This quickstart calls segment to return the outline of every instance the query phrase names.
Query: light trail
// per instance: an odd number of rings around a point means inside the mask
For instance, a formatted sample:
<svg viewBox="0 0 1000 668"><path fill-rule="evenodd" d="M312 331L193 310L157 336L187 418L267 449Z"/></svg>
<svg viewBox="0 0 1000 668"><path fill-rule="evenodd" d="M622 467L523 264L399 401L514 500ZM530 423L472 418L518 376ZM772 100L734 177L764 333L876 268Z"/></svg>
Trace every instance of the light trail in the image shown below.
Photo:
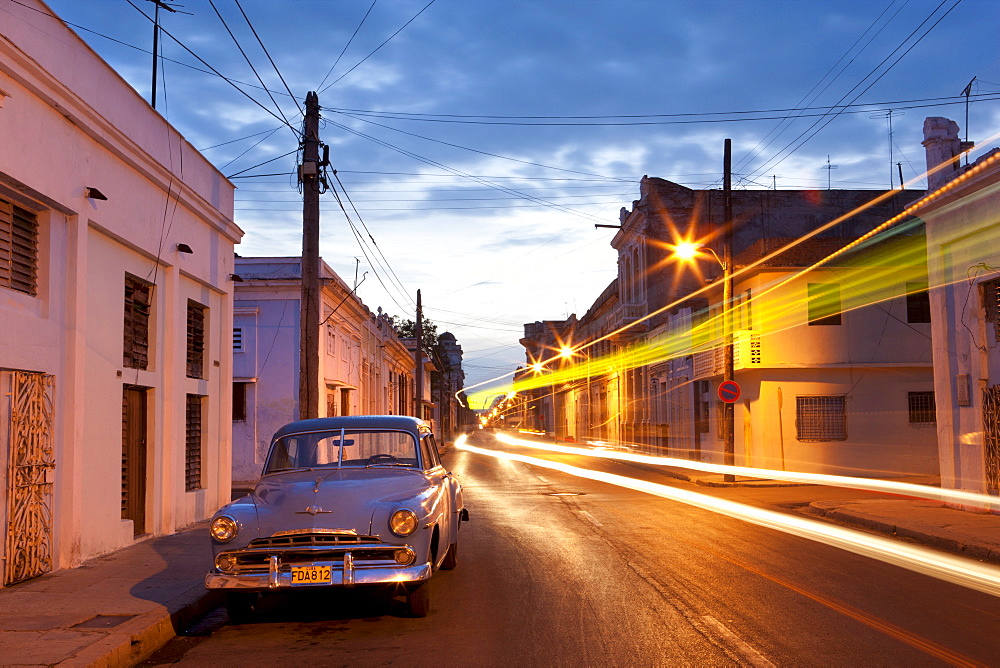
<svg viewBox="0 0 1000 668"><path fill-rule="evenodd" d="M997 502L997 498L987 494L893 481L845 476L722 465L683 459L560 445L552 443L522 439L507 434L499 433L494 436L500 441L509 445L604 459L626 461L658 466L672 466L712 473L737 475L810 484L817 484L915 497L945 502L966 503L988 508Z"/></svg>
<svg viewBox="0 0 1000 668"><path fill-rule="evenodd" d="M497 451L470 445L464 435L454 442L457 449L508 461L516 461L661 497L829 545L995 596L1000 596L1000 569L994 567L920 547L813 520L783 514L681 489L619 475L584 469L579 467L519 454Z"/></svg>

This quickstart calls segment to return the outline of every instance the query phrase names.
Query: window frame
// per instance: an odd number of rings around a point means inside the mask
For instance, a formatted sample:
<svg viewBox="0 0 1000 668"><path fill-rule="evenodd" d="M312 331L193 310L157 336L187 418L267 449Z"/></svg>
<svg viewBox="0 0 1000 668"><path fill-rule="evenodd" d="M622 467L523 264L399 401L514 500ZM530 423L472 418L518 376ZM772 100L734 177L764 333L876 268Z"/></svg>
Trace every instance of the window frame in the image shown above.
<svg viewBox="0 0 1000 668"><path fill-rule="evenodd" d="M149 334L152 317L153 299L153 284L126 271L124 279L124 290L123 307L124 311L123 332L123 367L144 370L149 370L150 345ZM137 295L144 296L144 300L137 299Z"/></svg>
<svg viewBox="0 0 1000 668"><path fill-rule="evenodd" d="M842 307L841 284L836 282L807 283L807 305L808 313L807 317L809 326L831 326L842 325ZM834 293L836 303L834 307L833 300Z"/></svg>
<svg viewBox="0 0 1000 668"><path fill-rule="evenodd" d="M200 379L205 379L205 356L207 333L206 327L208 307L188 298L186 323L187 327L186 340L186 377Z"/></svg>
<svg viewBox="0 0 1000 668"><path fill-rule="evenodd" d="M847 424L846 395L797 395L795 419L796 439L801 442L819 442L842 441L847 440ZM814 424L807 424L807 418L812 419ZM812 414L806 416L805 411L809 409Z"/></svg>
<svg viewBox="0 0 1000 668"><path fill-rule="evenodd" d="M39 237L39 228L38 215L34 212L19 206L12 201L5 198L0 198L0 287L12 290L35 297L38 293Z"/></svg>
<svg viewBox="0 0 1000 668"><path fill-rule="evenodd" d="M908 424L914 427L931 427L936 426L936 403L934 391L915 391L911 392L907 392Z"/></svg>
<svg viewBox="0 0 1000 668"><path fill-rule="evenodd" d="M202 482L202 472L204 437L205 396L194 394L186 394L185 411L185 490L189 492L203 489Z"/></svg>

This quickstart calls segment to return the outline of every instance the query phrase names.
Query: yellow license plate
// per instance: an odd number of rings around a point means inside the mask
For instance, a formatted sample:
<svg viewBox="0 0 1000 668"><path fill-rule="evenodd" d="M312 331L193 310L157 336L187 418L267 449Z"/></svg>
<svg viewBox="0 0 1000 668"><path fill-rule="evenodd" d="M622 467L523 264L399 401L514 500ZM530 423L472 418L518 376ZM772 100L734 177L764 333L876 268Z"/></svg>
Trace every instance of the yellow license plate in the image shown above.
<svg viewBox="0 0 1000 668"><path fill-rule="evenodd" d="M315 565L311 566L292 567L291 572L291 585L311 585L332 584L332 566Z"/></svg>

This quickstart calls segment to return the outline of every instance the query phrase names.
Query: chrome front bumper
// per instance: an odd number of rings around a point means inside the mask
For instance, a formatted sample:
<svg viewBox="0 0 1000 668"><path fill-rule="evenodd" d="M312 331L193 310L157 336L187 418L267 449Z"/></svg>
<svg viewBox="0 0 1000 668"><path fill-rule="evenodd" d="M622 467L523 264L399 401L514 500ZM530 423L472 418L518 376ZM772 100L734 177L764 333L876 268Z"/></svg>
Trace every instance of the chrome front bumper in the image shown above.
<svg viewBox="0 0 1000 668"><path fill-rule="evenodd" d="M205 588L210 589L236 589L259 590L292 589L337 586L371 585L416 582L428 580L432 573L431 564L427 563L405 567L397 566L355 566L350 558L344 559L342 564L338 562L333 563L318 561L308 565L331 565L331 583L292 585L290 569L280 570L277 558L271 558L268 572L229 574L214 569L205 576Z"/></svg>

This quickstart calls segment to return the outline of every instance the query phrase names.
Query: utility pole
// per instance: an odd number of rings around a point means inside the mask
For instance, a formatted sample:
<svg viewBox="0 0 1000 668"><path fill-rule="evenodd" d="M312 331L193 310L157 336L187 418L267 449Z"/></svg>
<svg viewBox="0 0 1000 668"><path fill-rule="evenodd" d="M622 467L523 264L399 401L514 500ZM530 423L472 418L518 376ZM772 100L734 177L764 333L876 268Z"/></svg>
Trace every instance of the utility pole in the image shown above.
<svg viewBox="0 0 1000 668"><path fill-rule="evenodd" d="M416 366L415 373L415 394L414 392L415 411L414 416L418 418L422 419L422 400L423 378L422 349L422 337L423 333L422 322L422 312L421 291L417 289L416 320L415 332L416 336L416 349L414 354Z"/></svg>
<svg viewBox="0 0 1000 668"><path fill-rule="evenodd" d="M724 277L723 292L724 346L724 382L734 380L733 316L732 310L733 272L733 213L731 180L732 158L731 139L727 138L725 142L724 155L724 214L723 243L723 265ZM728 401L723 403L725 436L724 447L724 465L733 466L735 462L734 431L734 404ZM735 476L731 474L724 474L724 482L735 482Z"/></svg>
<svg viewBox="0 0 1000 668"><path fill-rule="evenodd" d="M306 97L306 110L304 118L303 159L299 169L299 178L303 191L303 239L301 265L300 327L299 414L300 419L318 418L319 294L319 214L320 210L319 159L319 108L318 97L315 92L309 92Z"/></svg>

